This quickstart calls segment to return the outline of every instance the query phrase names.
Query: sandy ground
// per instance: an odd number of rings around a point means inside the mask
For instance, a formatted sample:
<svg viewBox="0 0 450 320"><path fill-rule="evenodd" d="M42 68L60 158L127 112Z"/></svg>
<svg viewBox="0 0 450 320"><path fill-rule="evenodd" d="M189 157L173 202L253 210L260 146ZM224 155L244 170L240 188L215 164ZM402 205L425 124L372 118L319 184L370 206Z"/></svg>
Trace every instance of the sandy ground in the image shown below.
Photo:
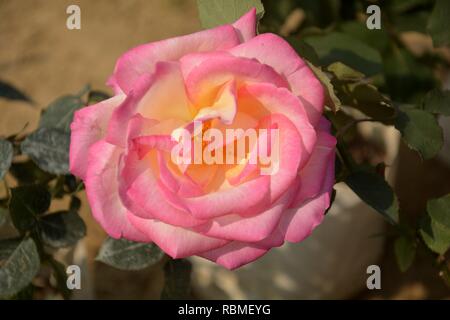
<svg viewBox="0 0 450 320"><path fill-rule="evenodd" d="M127 50L137 45L170 37L191 33L200 29L194 0L129 0L125 1L113 0L69 0L0 0L0 80L8 82L23 90L35 101L35 107L24 103L0 100L0 136L18 132L27 124L27 132L36 128L40 112L56 97L64 94L77 92L88 83L95 89L110 91L104 83L113 70L117 58ZM91 217L88 206L84 200L82 214L88 226L88 235L86 241L90 263L89 267L94 270L95 293L98 298L158 298L162 280L162 272L159 266L151 270L130 273L118 271L102 264L93 262L105 234ZM78 4L81 9L81 30L67 30L66 25L66 7L71 4Z"/></svg>
<svg viewBox="0 0 450 320"><path fill-rule="evenodd" d="M34 107L18 102L11 103L0 100L0 135L18 132L28 123L27 131L32 131L36 126L40 111L57 96L67 93L76 93L88 82L96 89L108 90L104 83L112 71L116 60L124 51L139 44L193 32L200 29L194 0L95 0L0 0L0 79L9 82L22 89L37 103ZM133 273L117 271L104 265L92 261L105 234L92 219L85 201L82 208L82 214L88 225L87 242L90 267L94 272L95 295L99 298L156 298L161 285L162 272L160 267ZM396 268L391 250L386 250L386 256L381 264L384 276L382 292L362 292L358 298L441 298L449 296L449 292L422 258L414 268L403 275ZM409 194L422 186L441 184L443 174L450 178L449 170L434 162L427 164L427 171L412 182L407 179L419 166L414 160L411 165L404 168L402 173L406 180L398 186L402 199L409 199ZM67 30L66 25L66 7L71 4L81 6L82 30ZM420 199L409 206L418 211L425 201ZM450 191L450 185L444 185L434 193L443 194L442 190ZM405 151L404 157L415 160L414 156Z"/></svg>

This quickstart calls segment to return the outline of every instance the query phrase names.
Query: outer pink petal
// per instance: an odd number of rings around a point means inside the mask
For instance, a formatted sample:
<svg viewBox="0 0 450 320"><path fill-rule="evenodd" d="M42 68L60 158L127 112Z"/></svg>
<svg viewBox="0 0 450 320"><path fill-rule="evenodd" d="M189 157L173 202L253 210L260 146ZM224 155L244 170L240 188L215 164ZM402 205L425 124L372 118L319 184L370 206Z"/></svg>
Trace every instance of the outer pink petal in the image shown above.
<svg viewBox="0 0 450 320"><path fill-rule="evenodd" d="M302 102L309 117L311 123L316 126L323 112L325 100L324 89L321 83L307 65L301 68L287 77L291 87L292 92L298 96Z"/></svg>
<svg viewBox="0 0 450 320"><path fill-rule="evenodd" d="M251 59L256 59L261 63L267 64L273 68L279 73L286 77L293 73L301 67L305 66L305 62L301 59L293 48L282 38L272 33L263 33L253 38L248 41L228 50L231 54L237 57L243 57Z"/></svg>
<svg viewBox="0 0 450 320"><path fill-rule="evenodd" d="M315 198L308 201L298 208L296 209L291 209L285 213L287 217L293 216L286 228L285 240L291 242L299 242L305 239L312 233L313 229L321 223L323 219L325 210L329 207L330 195L328 192L320 195ZM286 222L290 219L286 218Z"/></svg>
<svg viewBox="0 0 450 320"><path fill-rule="evenodd" d="M309 161L300 172L300 178L302 185L298 194L292 205L296 206L317 195L322 190L324 182L327 177L327 173L329 169L330 162L334 161L335 155L336 138L325 132L321 132L319 131L317 144Z"/></svg>
<svg viewBox="0 0 450 320"><path fill-rule="evenodd" d="M328 120L323 116L322 116L318 124L317 130L318 129L320 131L329 132L327 133L331 132L331 122Z"/></svg>
<svg viewBox="0 0 450 320"><path fill-rule="evenodd" d="M199 219L209 219L232 213L241 214L251 214L255 212L259 212L263 209L270 205L270 180L269 176L261 176L235 187L229 188L225 190L213 192L199 197L187 198L183 201L189 209L193 216Z"/></svg>
<svg viewBox="0 0 450 320"><path fill-rule="evenodd" d="M241 242L234 241L217 249L205 252L199 255L200 256L207 259L219 264L230 270L238 268L243 265L247 264L259 258L269 250L256 244L252 244Z"/></svg>
<svg viewBox="0 0 450 320"><path fill-rule="evenodd" d="M129 213L128 216L129 221L139 230L144 233L164 251L173 258L182 258L198 254L202 252L215 249L222 246L226 245L228 241L220 239L211 238L192 231L188 229L181 228L152 219L144 219Z"/></svg>
<svg viewBox="0 0 450 320"><path fill-rule="evenodd" d="M252 8L252 9L240 18L235 22L234 21L233 26L236 30L239 36L241 42L243 42L247 41L256 36L257 19L256 12L256 8Z"/></svg>
<svg viewBox="0 0 450 320"><path fill-rule="evenodd" d="M267 209L256 215L248 217L244 217L234 214L221 217L214 219L209 223L193 228L196 230L208 236L232 240L247 242L253 242L260 241L271 235L274 230L278 225L283 214L292 201L298 189L298 183L294 183L287 192Z"/></svg>
<svg viewBox="0 0 450 320"><path fill-rule="evenodd" d="M122 150L102 140L94 144L90 149L88 159L88 167L85 181L86 191L93 215L111 237L115 238L119 238L123 237L135 241L148 242L149 238L144 234L140 232L131 225L126 218L127 209L123 205L118 195L118 183L117 178L119 157Z"/></svg>
<svg viewBox="0 0 450 320"><path fill-rule="evenodd" d="M269 33L265 33L255 37L240 45L229 49L229 52L238 57L253 58L257 59L261 63L269 65L288 80L292 92L296 95L300 97L302 101L311 123L315 126L318 122L324 106L324 91L320 82L305 63L288 43L280 37L274 34Z"/></svg>
<svg viewBox="0 0 450 320"><path fill-rule="evenodd" d="M134 88L129 93L125 101L114 111L109 124L106 140L111 143L120 146L125 147L127 139L128 122L134 115L139 114L146 118L162 121L172 119L178 119L184 121L190 120L192 116L190 112L187 98L185 92L184 83L178 63L172 62L161 62L156 65L155 73L151 74L146 74L137 80Z"/></svg>
<svg viewBox="0 0 450 320"><path fill-rule="evenodd" d="M119 58L115 68L115 71L109 82L113 87L120 87L125 93L129 93L133 87L135 82L144 74L153 72L155 68L156 63L162 61L176 61L186 54L196 52L205 52L228 49L240 43L238 35L234 27L230 25L225 25L216 28L178 37L151 43L139 46L129 51Z"/></svg>
<svg viewBox="0 0 450 320"><path fill-rule="evenodd" d="M81 109L75 112L74 119L71 125L70 161L70 172L82 179L86 178L85 177L87 166L87 156L90 146L92 145L104 137L108 122L114 109L125 99L125 95L119 95L96 104Z"/></svg>
<svg viewBox="0 0 450 320"><path fill-rule="evenodd" d="M323 219L325 211L330 205L332 189L334 182L334 156L329 161L327 170L325 174L325 180L322 187L322 191L312 199L308 200L296 208L290 209L288 210L280 223L279 229L284 231L286 241L295 242L301 241L310 235L315 227L319 225Z"/></svg>
<svg viewBox="0 0 450 320"><path fill-rule="evenodd" d="M270 199L272 203L292 186L298 176L297 175L302 159L307 153L302 143L301 137L294 124L285 116L281 114L273 114L261 120L260 128L270 128L274 127L278 129L279 135L279 152L278 169L270 175ZM272 150L272 152L276 152L278 150Z"/></svg>

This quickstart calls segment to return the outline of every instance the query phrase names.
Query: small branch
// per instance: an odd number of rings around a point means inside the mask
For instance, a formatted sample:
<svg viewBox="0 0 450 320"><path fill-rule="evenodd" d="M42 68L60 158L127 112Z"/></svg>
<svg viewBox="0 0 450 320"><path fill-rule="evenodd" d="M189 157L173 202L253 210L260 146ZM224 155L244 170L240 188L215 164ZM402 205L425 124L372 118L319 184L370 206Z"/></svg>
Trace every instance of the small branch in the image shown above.
<svg viewBox="0 0 450 320"><path fill-rule="evenodd" d="M346 124L338 130L336 134L336 138L341 138L339 137L344 136L347 131L353 126L359 124L357 123L366 122L380 122L380 120L372 118L364 118L362 119L356 119Z"/></svg>
<svg viewBox="0 0 450 320"><path fill-rule="evenodd" d="M398 115L398 110L399 109L394 106L393 107L394 112L391 116L384 118L368 118L356 119L346 124L338 130L336 134L336 138L341 138L339 137L344 136L347 131L353 126L363 122L382 122L394 120Z"/></svg>

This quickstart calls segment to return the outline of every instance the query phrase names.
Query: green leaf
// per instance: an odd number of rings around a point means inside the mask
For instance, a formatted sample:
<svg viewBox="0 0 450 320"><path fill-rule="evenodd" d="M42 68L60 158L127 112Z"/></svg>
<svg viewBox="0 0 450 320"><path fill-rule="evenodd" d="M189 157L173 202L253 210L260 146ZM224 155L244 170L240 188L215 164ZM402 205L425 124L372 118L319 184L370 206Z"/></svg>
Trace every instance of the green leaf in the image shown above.
<svg viewBox="0 0 450 320"><path fill-rule="evenodd" d="M335 92L335 90L333 84L332 84L330 79L325 72L324 73L320 67L316 67L310 63L308 61L307 63L308 65L319 80L322 84L325 90L325 94L326 98L325 101L325 105L329 107L333 112L337 112L340 108L341 107L341 103Z"/></svg>
<svg viewBox="0 0 450 320"><path fill-rule="evenodd" d="M97 260L121 270L140 270L156 264L163 258L164 254L155 244L143 243L135 242L124 239L119 239L107 238L104 242L96 259Z"/></svg>
<svg viewBox="0 0 450 320"><path fill-rule="evenodd" d="M287 18L290 13L294 10L296 5L293 1L287 0L267 1L263 0L260 2L264 2L264 17L262 18L258 27L259 31L263 33L269 32L276 33L280 30Z"/></svg>
<svg viewBox="0 0 450 320"><path fill-rule="evenodd" d="M108 94L104 92L96 90L93 90L89 92L88 99L88 105L90 105L95 104L110 98L111 96Z"/></svg>
<svg viewBox="0 0 450 320"><path fill-rule="evenodd" d="M386 80L386 84L385 91L390 95L393 100L398 101L414 103L423 97L424 94L436 86L436 81L431 68L422 63L418 60L407 50L393 47L392 50L386 53L383 60L384 64L384 73Z"/></svg>
<svg viewBox="0 0 450 320"><path fill-rule="evenodd" d="M89 93L91 90L91 85L89 84L87 84L83 86L80 90L80 91L75 94L75 96L81 98L85 95Z"/></svg>
<svg viewBox="0 0 450 320"><path fill-rule="evenodd" d="M430 12L426 10L421 10L421 11L406 13L408 14L397 16L394 21L398 33L404 32L413 31L425 34L427 33L427 24L430 16Z"/></svg>
<svg viewBox="0 0 450 320"><path fill-rule="evenodd" d="M422 108L426 111L436 114L440 114L450 116L450 91L446 90L442 91L438 89L434 89L426 94L422 104Z"/></svg>
<svg viewBox="0 0 450 320"><path fill-rule="evenodd" d="M393 116L395 113L395 109L391 107L388 99L382 94L378 90L375 86L367 82L364 78L364 74L340 62L335 62L327 67L328 71L333 73L337 77L332 79L332 83L337 94L342 104L356 108L368 116L379 119L381 121Z"/></svg>
<svg viewBox="0 0 450 320"><path fill-rule="evenodd" d="M55 213L49 214L39 219L40 233L43 243L54 248L61 248L75 245L78 241L86 235L86 227L84 222L76 212L70 211L60 211Z"/></svg>
<svg viewBox="0 0 450 320"><path fill-rule="evenodd" d="M21 144L21 151L26 154L44 171L54 174L69 174L69 156L70 134L69 132L65 132L59 129L49 128L41 128L28 136Z"/></svg>
<svg viewBox="0 0 450 320"><path fill-rule="evenodd" d="M426 6L430 4L434 0L407 0L409 1L401 0L390 0L385 4L387 5L389 10L396 14L406 13L407 11L411 11L415 9L417 9L417 7Z"/></svg>
<svg viewBox="0 0 450 320"><path fill-rule="evenodd" d="M368 116L374 118L387 122L387 120L394 116L395 110L390 104L389 100L381 94L375 86L367 83L344 83L339 81L335 81L335 89L342 103L343 104L359 110Z"/></svg>
<svg viewBox="0 0 450 320"><path fill-rule="evenodd" d="M5 82L1 81L0 82L0 97L5 98L11 100L15 100L24 101L30 103L32 103L31 99L25 94L11 85Z"/></svg>
<svg viewBox="0 0 450 320"><path fill-rule="evenodd" d="M346 183L361 199L378 212L383 215L389 223L394 224L398 222L398 201L396 196L392 189L382 177L375 173L371 172L358 171L350 174L345 180Z"/></svg>
<svg viewBox="0 0 450 320"><path fill-rule="evenodd" d="M76 212L80 209L81 205L81 200L77 197L72 195L69 207L70 209L68 210Z"/></svg>
<svg viewBox="0 0 450 320"><path fill-rule="evenodd" d="M416 245L413 238L405 236L401 236L397 238L394 244L394 249L397 262L399 269L403 272L407 271L413 262L415 257L416 251Z"/></svg>
<svg viewBox="0 0 450 320"><path fill-rule="evenodd" d="M444 254L450 247L450 229L449 229L430 217L431 216L427 215L421 220L421 226L419 232L426 245L433 251L439 254Z"/></svg>
<svg viewBox="0 0 450 320"><path fill-rule="evenodd" d="M29 160L25 162L17 162L12 164L10 168L10 172L18 181L20 185L35 184L41 184L39 183L45 184L49 181L54 178L54 176L40 169L32 160Z"/></svg>
<svg viewBox="0 0 450 320"><path fill-rule="evenodd" d="M3 179L3 178L9 169L12 161L14 150L13 152L13 147L11 143L8 140L0 139L0 180Z"/></svg>
<svg viewBox="0 0 450 320"><path fill-rule="evenodd" d="M70 125L73 119L74 112L84 106L84 104L79 96L68 95L59 98L50 104L43 112L40 120L39 127L44 128L58 128L64 131L70 132Z"/></svg>
<svg viewBox="0 0 450 320"><path fill-rule="evenodd" d="M192 269L192 265L188 260L184 259L178 259L174 260L170 259L166 264L164 268L165 274L165 284L161 295L161 299L169 300L170 299L186 299L190 297L190 278Z"/></svg>
<svg viewBox="0 0 450 320"><path fill-rule="evenodd" d="M358 80L364 78L364 74L346 65L341 62L335 62L333 63L327 67L327 70L335 74L338 79L343 80L348 80L353 81Z"/></svg>
<svg viewBox="0 0 450 320"><path fill-rule="evenodd" d="M13 296L27 286L32 280L39 270L40 266L40 261L38 252L35 244L33 240L28 238L21 241L17 240L6 240L0 241L0 296L6 298Z"/></svg>
<svg viewBox="0 0 450 320"><path fill-rule="evenodd" d="M430 216L432 220L440 224L444 227L450 230L450 194L446 195L446 196L436 199L429 200L427 203L427 211Z"/></svg>
<svg viewBox="0 0 450 320"><path fill-rule="evenodd" d="M362 42L345 34L337 32L333 32L323 35L307 37L304 40L315 49L323 65L327 65L339 61L363 73L369 77L382 72L382 62L380 54L374 49Z"/></svg>
<svg viewBox="0 0 450 320"><path fill-rule="evenodd" d="M204 29L208 29L220 25L233 23L252 8L255 7L256 9L258 20L261 19L264 14L264 9L260 0L197 0L197 4L201 23Z"/></svg>
<svg viewBox="0 0 450 320"><path fill-rule="evenodd" d="M32 300L33 298L36 287L31 283L10 298L8 299L13 300Z"/></svg>
<svg viewBox="0 0 450 320"><path fill-rule="evenodd" d="M72 193L76 192L78 185L78 183L76 177L72 175L65 175L64 183L67 189L70 193Z"/></svg>
<svg viewBox="0 0 450 320"><path fill-rule="evenodd" d="M450 45L450 2L447 0L437 0L428 23L428 30L433 40L434 46L446 46Z"/></svg>
<svg viewBox="0 0 450 320"><path fill-rule="evenodd" d="M419 109L415 109L404 105L399 107L398 117L395 120L395 126L397 130L399 130L405 143L412 149L418 151L421 156L425 159L431 159L440 151L443 145L443 135L442 130L434 116L428 112Z"/></svg>
<svg viewBox="0 0 450 320"><path fill-rule="evenodd" d="M51 196L47 189L42 186L36 185L31 185L27 186L21 186L11 189L11 198L9 206L12 221L15 227L20 231L27 231L33 226L36 221L36 216L41 214L47 211L50 205L51 200Z"/></svg>
<svg viewBox="0 0 450 320"><path fill-rule="evenodd" d="M351 37L357 39L362 42L374 49L382 53L388 48L390 40L388 34L384 28L371 30L367 28L365 22L349 21L341 23L338 27L341 32L346 34Z"/></svg>
<svg viewBox="0 0 450 320"><path fill-rule="evenodd" d="M299 55L301 57L305 59L315 65L319 65L320 63L319 58L313 47L304 41L292 36L287 38L286 39L286 40L293 48Z"/></svg>

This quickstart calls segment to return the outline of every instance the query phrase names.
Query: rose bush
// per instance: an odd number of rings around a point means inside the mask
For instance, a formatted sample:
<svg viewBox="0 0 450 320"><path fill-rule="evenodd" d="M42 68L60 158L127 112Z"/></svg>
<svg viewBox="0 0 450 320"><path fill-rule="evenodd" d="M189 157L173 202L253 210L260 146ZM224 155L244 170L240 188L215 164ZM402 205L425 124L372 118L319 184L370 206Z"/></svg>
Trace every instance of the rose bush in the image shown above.
<svg viewBox="0 0 450 320"><path fill-rule="evenodd" d="M195 255L208 259L232 269L257 259L273 247L281 246L285 241L296 242L305 239L322 220L330 201L334 177L335 138L330 133L330 124L322 115L324 104L324 92L321 84L306 64L283 39L273 34L256 35L256 10L251 10L233 24L136 47L120 57L108 84L113 87L115 94L112 98L77 111L71 126L70 171L85 182L87 196L94 216L111 237L154 243L174 259ZM278 128L280 136L278 170L272 175L262 175L259 166L241 163L235 165L205 164L192 164L182 168L171 160L170 151L173 144L172 133L176 128L188 127L194 120L203 122L208 128Z"/></svg>

